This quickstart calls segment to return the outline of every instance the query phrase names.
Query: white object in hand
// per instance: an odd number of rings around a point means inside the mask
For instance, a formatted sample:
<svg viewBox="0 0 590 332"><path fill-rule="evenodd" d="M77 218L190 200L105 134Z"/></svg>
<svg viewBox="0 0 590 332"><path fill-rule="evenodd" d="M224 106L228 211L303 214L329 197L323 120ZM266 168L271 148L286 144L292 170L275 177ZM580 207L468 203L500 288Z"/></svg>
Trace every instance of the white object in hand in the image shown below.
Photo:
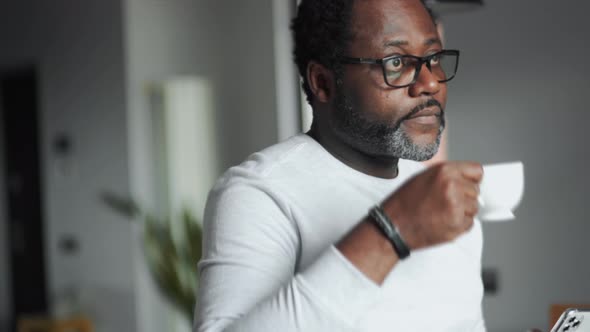
<svg viewBox="0 0 590 332"><path fill-rule="evenodd" d="M514 219L513 210L517 207L521 200L524 190L524 169L522 161L515 161L517 162L502 163L487 165L483 166L484 172L480 187L480 196L478 197L479 205L479 212L477 216L480 220L489 221L506 221Z"/></svg>

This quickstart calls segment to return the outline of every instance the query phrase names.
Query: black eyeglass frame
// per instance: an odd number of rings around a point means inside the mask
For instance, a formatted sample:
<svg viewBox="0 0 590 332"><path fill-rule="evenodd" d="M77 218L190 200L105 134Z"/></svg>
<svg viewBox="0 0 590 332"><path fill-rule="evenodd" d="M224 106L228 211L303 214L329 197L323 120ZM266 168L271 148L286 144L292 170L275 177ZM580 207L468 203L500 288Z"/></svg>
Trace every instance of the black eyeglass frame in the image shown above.
<svg viewBox="0 0 590 332"><path fill-rule="evenodd" d="M444 83L449 81L455 77L458 69L460 50L442 50L435 53L422 57L411 55L393 55L381 59L367 58L358 58L345 56L339 57L339 62L346 64L360 64L381 65L383 77L386 84L391 87L398 88L402 88L410 86L416 82L424 63L431 72L430 60L435 57L441 55L449 55L456 56L455 67L453 73L453 75L443 80L438 80L439 83ZM385 62L396 58L411 58L417 60L414 76L411 83L403 85L394 85L389 83L386 73Z"/></svg>

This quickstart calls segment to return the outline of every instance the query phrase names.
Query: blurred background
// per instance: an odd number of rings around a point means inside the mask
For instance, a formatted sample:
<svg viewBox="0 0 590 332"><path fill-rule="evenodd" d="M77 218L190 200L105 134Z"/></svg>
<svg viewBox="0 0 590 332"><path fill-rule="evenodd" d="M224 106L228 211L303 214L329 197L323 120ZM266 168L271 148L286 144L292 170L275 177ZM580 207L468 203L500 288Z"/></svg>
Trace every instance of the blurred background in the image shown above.
<svg viewBox="0 0 590 332"><path fill-rule="evenodd" d="M104 204L100 196L106 192L129 196L154 215L169 216L188 205L200 221L207 191L219 173L255 151L302 131L309 121L291 56L289 21L294 12L295 0L99 0L75 1L1 0L0 5L0 265L0 331L11 331L17 319L35 313L49 313L61 317L78 311L90 318L97 331L188 331L189 323L158 291L144 259L140 226ZM488 289L483 304L489 332L523 331L531 327L548 328L551 303L590 304L590 274L587 213L590 160L586 144L590 113L587 109L590 71L587 19L590 2L574 0L490 0L471 8L439 7L448 47L462 50L458 76L450 84L447 110L449 159L469 159L486 163L521 160L525 163L525 195L513 222L484 224L484 272Z"/></svg>

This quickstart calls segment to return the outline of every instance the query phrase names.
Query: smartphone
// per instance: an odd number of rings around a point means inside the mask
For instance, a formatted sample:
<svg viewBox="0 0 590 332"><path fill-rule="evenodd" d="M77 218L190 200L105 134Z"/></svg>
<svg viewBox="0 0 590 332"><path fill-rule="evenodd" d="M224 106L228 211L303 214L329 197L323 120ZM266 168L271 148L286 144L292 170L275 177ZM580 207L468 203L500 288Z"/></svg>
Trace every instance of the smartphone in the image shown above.
<svg viewBox="0 0 590 332"><path fill-rule="evenodd" d="M555 325L551 330L551 332L590 332L590 309L579 309L571 308L564 311Z"/></svg>

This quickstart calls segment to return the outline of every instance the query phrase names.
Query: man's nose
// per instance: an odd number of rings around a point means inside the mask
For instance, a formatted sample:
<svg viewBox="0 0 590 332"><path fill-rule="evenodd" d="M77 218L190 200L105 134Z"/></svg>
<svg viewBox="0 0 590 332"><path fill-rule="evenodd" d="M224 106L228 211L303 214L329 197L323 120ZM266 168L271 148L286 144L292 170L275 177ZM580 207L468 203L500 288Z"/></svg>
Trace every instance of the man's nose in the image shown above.
<svg viewBox="0 0 590 332"><path fill-rule="evenodd" d="M423 95L435 95L440 91L441 85L438 78L429 68L426 63L423 63L421 67L420 71L415 83L410 86L409 92L412 97L417 97Z"/></svg>

